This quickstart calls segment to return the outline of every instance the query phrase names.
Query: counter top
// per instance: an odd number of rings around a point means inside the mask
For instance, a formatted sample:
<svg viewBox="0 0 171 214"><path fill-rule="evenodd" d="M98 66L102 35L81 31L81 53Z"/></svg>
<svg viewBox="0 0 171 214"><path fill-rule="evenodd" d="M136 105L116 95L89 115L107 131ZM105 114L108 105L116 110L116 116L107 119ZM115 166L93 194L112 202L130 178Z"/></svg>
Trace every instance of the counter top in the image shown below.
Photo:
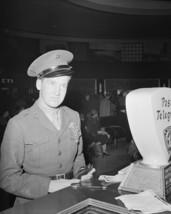
<svg viewBox="0 0 171 214"><path fill-rule="evenodd" d="M76 189L72 187L68 187L64 189L58 191L51 194L49 194L40 198L26 203L21 205L18 205L2 212L2 214L46 214L67 213L73 213L70 211L65 212L65 209L66 210L77 204L87 200L87 199L91 199L111 204L113 206L119 206L117 207L126 211L124 211L116 212L114 208L113 213L129 213L128 211L120 200L116 200L115 197L119 196L120 192L118 191L118 187L119 183L115 183L108 186L107 186L106 190L99 189L99 190L95 189L85 188L78 188ZM98 182L97 180L94 185L99 185ZM171 212L163 212L166 213L171 214Z"/></svg>

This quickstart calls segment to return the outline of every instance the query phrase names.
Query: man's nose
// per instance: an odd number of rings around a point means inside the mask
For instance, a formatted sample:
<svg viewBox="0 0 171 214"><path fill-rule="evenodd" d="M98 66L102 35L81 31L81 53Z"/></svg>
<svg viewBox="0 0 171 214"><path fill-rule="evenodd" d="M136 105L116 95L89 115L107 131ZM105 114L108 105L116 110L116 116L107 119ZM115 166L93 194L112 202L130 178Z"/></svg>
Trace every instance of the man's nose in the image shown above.
<svg viewBox="0 0 171 214"><path fill-rule="evenodd" d="M60 86L55 86L54 89L54 93L57 95L61 94L60 93Z"/></svg>

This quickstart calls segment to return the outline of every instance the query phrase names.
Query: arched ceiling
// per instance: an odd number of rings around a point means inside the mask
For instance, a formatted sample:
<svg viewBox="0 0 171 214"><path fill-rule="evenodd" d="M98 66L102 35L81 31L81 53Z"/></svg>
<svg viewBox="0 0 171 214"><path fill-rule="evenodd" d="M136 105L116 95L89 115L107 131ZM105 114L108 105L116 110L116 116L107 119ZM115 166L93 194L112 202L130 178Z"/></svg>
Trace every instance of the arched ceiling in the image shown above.
<svg viewBox="0 0 171 214"><path fill-rule="evenodd" d="M44 37L55 38L59 37L93 39L120 39L124 38L129 39L142 38L171 39L171 1L153 0L76 0L2 0L0 4L0 9L1 33L5 33L7 35L20 35L28 37L35 37L40 38Z"/></svg>
<svg viewBox="0 0 171 214"><path fill-rule="evenodd" d="M127 14L134 15L167 15L171 14L171 5L170 1L164 0L117 0L68 0L68 1L73 3L87 8L96 10L101 11L113 13Z"/></svg>
<svg viewBox="0 0 171 214"><path fill-rule="evenodd" d="M86 49L88 44L90 49L101 55L102 52L109 59L115 50L115 45L119 40L126 39L141 40L145 39L150 40L148 44L151 44L151 40L155 40L154 47L158 42L160 40L166 40L171 41L171 1L157 0L74 0L1 0L0 5L0 56L5 54L6 60L2 63L4 70L23 72L27 62L19 58L28 59L33 57L33 53L37 54L37 49L39 49L42 43L46 41L51 41L57 44L59 39L59 44L68 43L76 49L77 45ZM5 39L1 39L1 35L5 35ZM97 50L97 46L101 48ZM32 49L37 48L36 51ZM99 63L99 70L101 66ZM3 61L1 56L1 62ZM10 36L15 36L14 38Z"/></svg>

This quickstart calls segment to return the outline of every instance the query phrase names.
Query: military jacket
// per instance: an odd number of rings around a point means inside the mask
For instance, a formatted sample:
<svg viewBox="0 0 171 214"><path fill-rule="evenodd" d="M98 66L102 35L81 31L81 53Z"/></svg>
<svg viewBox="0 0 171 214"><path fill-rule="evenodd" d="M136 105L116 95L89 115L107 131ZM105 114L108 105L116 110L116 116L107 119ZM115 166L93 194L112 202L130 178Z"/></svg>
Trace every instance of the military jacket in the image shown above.
<svg viewBox="0 0 171 214"><path fill-rule="evenodd" d="M51 176L62 173L66 173L73 169L74 174L81 167L86 165L82 151L82 138L80 128L80 120L78 112L74 111L67 107L60 107L61 115L61 129L58 131L39 107L38 106L36 101L32 106L10 119L7 125L1 147L0 176L0 185L4 190L22 198L29 199L34 199L46 195L48 192Z"/></svg>

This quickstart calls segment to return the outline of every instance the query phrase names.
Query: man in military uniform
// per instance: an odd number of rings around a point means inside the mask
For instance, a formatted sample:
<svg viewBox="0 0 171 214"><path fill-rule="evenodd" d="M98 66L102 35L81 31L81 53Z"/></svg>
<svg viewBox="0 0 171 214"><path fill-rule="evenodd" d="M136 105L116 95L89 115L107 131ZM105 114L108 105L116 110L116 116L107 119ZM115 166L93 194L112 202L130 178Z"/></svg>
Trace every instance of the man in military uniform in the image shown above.
<svg viewBox="0 0 171 214"><path fill-rule="evenodd" d="M79 114L75 111L65 106L61 106L66 94L68 85L73 72L69 64L73 58L73 54L67 51L61 50L55 50L46 53L36 59L29 67L27 72L29 76L37 77L36 86L39 91L39 99L29 108L24 110L9 120L4 135L1 148L0 175L0 187L4 189L4 190L17 196L15 203L19 202L23 203L28 200L32 200L71 185L71 183L79 182L76 176L80 169L85 167L85 162L82 150L82 140L80 128L80 121Z"/></svg>

